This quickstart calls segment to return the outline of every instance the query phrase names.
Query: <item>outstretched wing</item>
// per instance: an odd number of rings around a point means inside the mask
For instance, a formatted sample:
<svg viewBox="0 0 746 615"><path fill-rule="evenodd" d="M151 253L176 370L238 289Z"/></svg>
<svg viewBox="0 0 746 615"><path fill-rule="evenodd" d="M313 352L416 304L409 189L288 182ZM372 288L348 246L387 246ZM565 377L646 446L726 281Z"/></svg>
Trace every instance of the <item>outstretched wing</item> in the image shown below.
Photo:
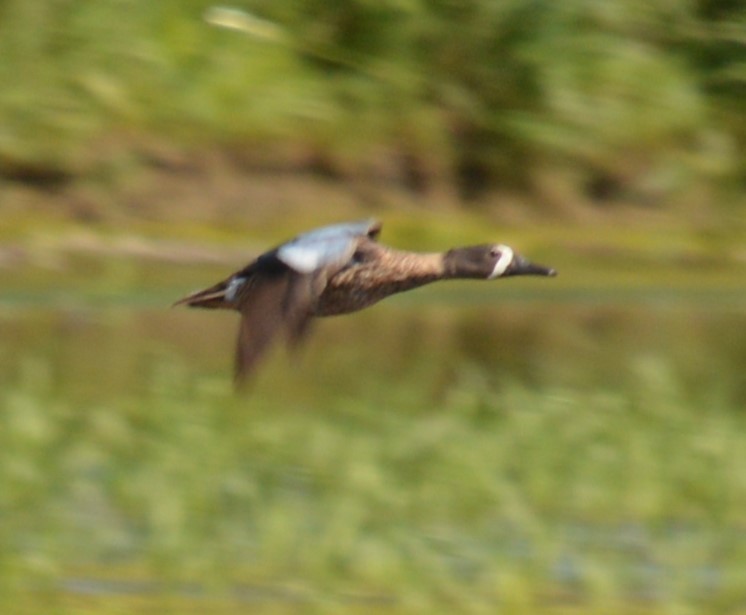
<svg viewBox="0 0 746 615"><path fill-rule="evenodd" d="M260 257L246 269L234 275L234 279L245 279L235 290L235 302L242 315L236 352L236 382L241 385L246 379L278 333L283 329L291 345L297 344L307 334L315 305L330 278L349 264L360 242L375 237L382 225L372 221L329 226L301 235Z"/></svg>

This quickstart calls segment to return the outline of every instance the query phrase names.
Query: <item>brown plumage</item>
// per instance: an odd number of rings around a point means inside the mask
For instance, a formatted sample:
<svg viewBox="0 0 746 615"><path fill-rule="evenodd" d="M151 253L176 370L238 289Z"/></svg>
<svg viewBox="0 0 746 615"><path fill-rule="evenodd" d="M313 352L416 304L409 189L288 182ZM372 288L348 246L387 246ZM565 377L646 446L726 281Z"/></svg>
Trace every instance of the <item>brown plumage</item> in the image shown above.
<svg viewBox="0 0 746 615"><path fill-rule="evenodd" d="M243 269L215 285L185 297L174 304L195 307L233 309L242 313L236 352L236 383L244 382L273 339L282 331L292 346L300 341L307 332L313 317L345 314L365 308L393 294L412 289L437 280L461 278L488 279L527 274L552 276L557 273L552 269L532 264L505 245L484 245L453 249L444 253L416 253L392 249L375 242L382 225L372 220L325 227L302 235L263 254Z"/></svg>

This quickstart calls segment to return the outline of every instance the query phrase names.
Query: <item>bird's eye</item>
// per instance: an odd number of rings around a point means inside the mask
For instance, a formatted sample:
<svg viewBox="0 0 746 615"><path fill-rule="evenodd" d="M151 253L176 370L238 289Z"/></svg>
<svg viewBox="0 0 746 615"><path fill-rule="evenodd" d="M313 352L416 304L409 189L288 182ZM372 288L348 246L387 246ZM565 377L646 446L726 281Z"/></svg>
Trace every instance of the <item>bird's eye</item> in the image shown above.
<svg viewBox="0 0 746 615"><path fill-rule="evenodd" d="M490 256L495 257L499 256L501 253L501 252L498 248L494 247L490 249Z"/></svg>

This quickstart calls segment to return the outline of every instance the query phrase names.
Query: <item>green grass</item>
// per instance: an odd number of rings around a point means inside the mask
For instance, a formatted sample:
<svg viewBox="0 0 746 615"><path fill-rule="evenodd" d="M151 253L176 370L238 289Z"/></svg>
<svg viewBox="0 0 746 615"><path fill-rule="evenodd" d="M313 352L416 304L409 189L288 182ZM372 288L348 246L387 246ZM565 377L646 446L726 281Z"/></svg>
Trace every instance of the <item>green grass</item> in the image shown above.
<svg viewBox="0 0 746 615"><path fill-rule="evenodd" d="M581 610L602 606L624 610L635 603L651 611L679 606L705 612L738 607L746 561L746 544L742 536L746 506L746 416L714 393L694 404L664 364L654 360L640 366L637 380L626 391L529 388L516 382L495 390L484 370L463 368L439 398L433 399L427 382L401 381L374 395L331 394L280 404L266 388L245 399L227 395L224 381L193 372L173 357L161 357L145 370L138 390L88 404L60 394L47 360L26 361L0 397L0 482L2 598L36 612L55 604L60 612L87 612L69 604L128 601L128 594L85 598L63 590L73 579L144 581L150 589L130 597L147 608L203 600L205 605L240 604L237 587L268 612L334 610L365 612L374 603L385 612L494 612L552 612L568 602ZM188 588L197 586L202 598L189 599Z"/></svg>

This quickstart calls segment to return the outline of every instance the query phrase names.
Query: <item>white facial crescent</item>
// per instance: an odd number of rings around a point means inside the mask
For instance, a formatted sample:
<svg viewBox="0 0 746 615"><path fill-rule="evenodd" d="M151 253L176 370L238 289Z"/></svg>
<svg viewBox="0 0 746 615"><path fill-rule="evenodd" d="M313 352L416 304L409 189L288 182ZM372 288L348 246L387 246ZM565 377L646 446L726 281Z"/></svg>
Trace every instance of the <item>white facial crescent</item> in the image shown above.
<svg viewBox="0 0 746 615"><path fill-rule="evenodd" d="M499 245L497 248L501 254L495 265L493 270L488 279L494 279L503 275L513 260L514 254L512 248L504 245Z"/></svg>

